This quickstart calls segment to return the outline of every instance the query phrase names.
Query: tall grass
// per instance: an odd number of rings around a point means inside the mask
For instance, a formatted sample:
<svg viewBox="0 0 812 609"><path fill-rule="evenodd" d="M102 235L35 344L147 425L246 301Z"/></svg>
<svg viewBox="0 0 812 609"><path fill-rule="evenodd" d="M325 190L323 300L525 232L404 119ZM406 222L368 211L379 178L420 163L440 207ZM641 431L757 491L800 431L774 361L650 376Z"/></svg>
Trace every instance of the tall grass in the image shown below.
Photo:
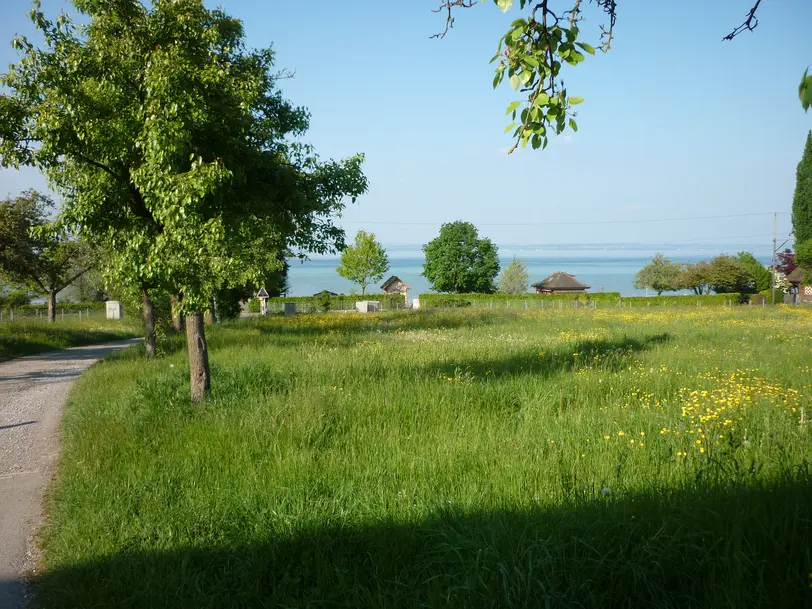
<svg viewBox="0 0 812 609"><path fill-rule="evenodd" d="M137 322L133 319L109 321L97 315L80 320L75 316L65 319L58 318L55 322L49 324L45 318L18 315L12 323L7 317L5 322L0 324L0 361L47 351L138 336L141 331Z"/></svg>
<svg viewBox="0 0 812 609"><path fill-rule="evenodd" d="M810 603L812 492L809 473L812 319L808 309L645 311L412 312L365 316L335 314L245 321L210 329L214 391L203 407L188 404L188 371L180 345L166 344L166 357L150 363L126 354L96 367L78 382L67 412L59 474L48 500L49 521L43 536L45 568L38 585L43 607L235 607L239 606L328 607L797 607Z"/></svg>

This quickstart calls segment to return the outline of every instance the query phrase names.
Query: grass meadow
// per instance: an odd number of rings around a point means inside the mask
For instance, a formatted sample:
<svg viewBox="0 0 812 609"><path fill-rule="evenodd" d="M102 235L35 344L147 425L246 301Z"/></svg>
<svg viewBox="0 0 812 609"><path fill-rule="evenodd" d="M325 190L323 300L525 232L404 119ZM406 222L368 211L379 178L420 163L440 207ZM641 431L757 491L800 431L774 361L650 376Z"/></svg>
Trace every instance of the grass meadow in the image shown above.
<svg viewBox="0 0 812 609"><path fill-rule="evenodd" d="M163 344L163 357L147 363L133 349L96 366L76 383L64 421L62 458L47 500L49 519L42 535L44 570L37 581L42 607L793 607L812 606L812 438L812 309L781 308L537 311L421 311L384 314L328 314L246 320L209 328L214 390L205 405L189 405L188 370L179 336Z"/></svg>
<svg viewBox="0 0 812 609"><path fill-rule="evenodd" d="M80 320L75 312L69 319L58 318L54 323L50 323L44 318L18 316L14 322L8 321L8 314L5 322L0 324L0 361L52 350L135 337L142 333L137 320L131 319L109 321L97 315Z"/></svg>

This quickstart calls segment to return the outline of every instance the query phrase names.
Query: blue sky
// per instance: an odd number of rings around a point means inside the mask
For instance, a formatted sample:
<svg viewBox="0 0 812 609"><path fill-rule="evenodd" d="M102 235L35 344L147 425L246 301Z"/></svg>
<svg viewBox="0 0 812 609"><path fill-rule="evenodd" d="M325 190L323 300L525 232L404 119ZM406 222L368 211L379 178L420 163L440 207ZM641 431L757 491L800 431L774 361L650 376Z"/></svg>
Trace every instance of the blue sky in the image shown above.
<svg viewBox="0 0 812 609"><path fill-rule="evenodd" d="M781 211L778 234L787 236L795 170L812 117L802 111L796 93L802 71L812 59L812 2L801 0L763 0L759 28L728 43L720 39L744 18L752 0L685 0L679 3L623 0L611 53L597 55L564 75L570 94L587 98L579 108L579 133L553 140L545 152L528 150L507 157L504 108L515 97L507 85L493 92L490 59L508 22L518 16L517 8L503 16L491 2L458 12L456 26L443 41L428 38L443 27L442 16L431 12L437 0L268 1L221 0L226 11L244 20L250 46L274 46L279 67L295 71L295 77L281 84L288 98L313 112L309 139L323 156L337 158L364 151L370 192L347 210L342 220L350 237L359 228L374 231L385 244L423 243L434 237L442 221L469 220L498 243L672 243L676 242L761 243L771 240L772 218L768 215L647 223L642 220ZM0 65L15 59L8 43L16 32L28 33L27 0L3 0L3 20L0 24ZM35 173L0 171L0 196L44 183ZM595 40L602 16L591 7L580 29ZM57 0L42 3L52 15L62 4ZM629 220L636 223L581 224Z"/></svg>

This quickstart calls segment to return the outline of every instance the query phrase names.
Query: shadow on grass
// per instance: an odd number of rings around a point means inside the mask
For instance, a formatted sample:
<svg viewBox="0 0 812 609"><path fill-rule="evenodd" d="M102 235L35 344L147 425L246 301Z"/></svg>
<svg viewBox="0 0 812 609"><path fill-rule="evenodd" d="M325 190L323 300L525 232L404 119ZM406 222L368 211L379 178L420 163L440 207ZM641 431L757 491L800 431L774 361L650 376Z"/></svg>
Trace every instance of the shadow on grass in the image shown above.
<svg viewBox="0 0 812 609"><path fill-rule="evenodd" d="M645 351L657 345L667 342L672 339L669 334L658 334L640 338L625 338L578 341L572 345L549 352L542 353L534 349L508 357L480 358L462 358L424 367L421 373L434 372L442 376L452 376L462 374L470 374L477 378L499 378L522 375L534 375L543 377L567 373L588 364L597 364L608 370L615 371L628 367L628 360L633 354Z"/></svg>
<svg viewBox="0 0 812 609"><path fill-rule="evenodd" d="M245 318L205 327L210 351L219 349L265 342L277 347L299 347L309 339L320 339L347 347L354 345L370 336L401 331L472 328L495 323L505 318L485 312L479 313L469 312L464 315L443 316L435 312L403 311L364 315L353 313L341 313L329 314L317 313L304 315L297 318L298 324L281 315L271 315L266 318ZM186 349L185 333L170 333L163 336L159 346L163 353L169 355ZM250 332L256 332L260 336L250 336Z"/></svg>
<svg viewBox="0 0 812 609"><path fill-rule="evenodd" d="M604 496L595 488L557 508L530 507L524 510L462 511L451 505L417 522L378 521L364 524L360 517L344 524L313 526L249 542L253 531L245 529L243 541L223 539L219 546L142 552L134 542L129 551L43 572L37 581L42 607L342 607L716 607L808 607L812 601L809 575L812 570L812 490L808 471L789 473L783 482L757 487L738 486Z"/></svg>

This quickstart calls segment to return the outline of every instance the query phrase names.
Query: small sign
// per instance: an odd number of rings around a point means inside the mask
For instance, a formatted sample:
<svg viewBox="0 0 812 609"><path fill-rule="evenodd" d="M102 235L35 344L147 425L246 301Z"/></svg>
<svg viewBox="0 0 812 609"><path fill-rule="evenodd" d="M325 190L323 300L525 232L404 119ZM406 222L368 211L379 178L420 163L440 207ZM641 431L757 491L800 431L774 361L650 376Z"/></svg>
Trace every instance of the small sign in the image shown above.
<svg viewBox="0 0 812 609"><path fill-rule="evenodd" d="M269 298L269 294L268 293L264 287L261 287L256 296L259 299L264 299Z"/></svg>

